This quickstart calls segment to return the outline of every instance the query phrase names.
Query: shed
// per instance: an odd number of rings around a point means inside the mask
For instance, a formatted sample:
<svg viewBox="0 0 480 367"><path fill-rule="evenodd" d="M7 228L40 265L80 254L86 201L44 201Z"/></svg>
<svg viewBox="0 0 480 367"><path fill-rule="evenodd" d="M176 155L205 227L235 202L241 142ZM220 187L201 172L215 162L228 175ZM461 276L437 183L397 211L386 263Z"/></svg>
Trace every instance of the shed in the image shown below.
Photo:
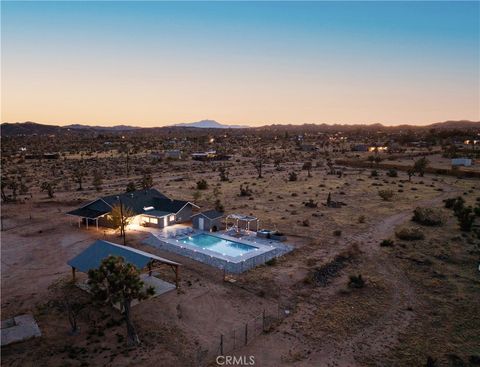
<svg viewBox="0 0 480 367"><path fill-rule="evenodd" d="M463 166L468 167L472 165L472 159L463 157L464 158L453 158L451 162L452 166Z"/></svg>
<svg viewBox="0 0 480 367"><path fill-rule="evenodd" d="M170 266L175 272L175 284L178 289L179 275L179 263L160 257L153 254L129 247L102 240L97 240L82 252L66 263L72 267L73 278L75 281L75 274L76 270L87 273L89 270L98 268L103 260L109 256L119 256L124 258L125 262L132 264L140 271L147 268L150 276L154 266L165 264Z"/></svg>
<svg viewBox="0 0 480 367"><path fill-rule="evenodd" d="M215 232L221 228L222 224L222 219L225 213L214 210L209 210L193 215L192 218L192 226L197 229L211 231Z"/></svg>

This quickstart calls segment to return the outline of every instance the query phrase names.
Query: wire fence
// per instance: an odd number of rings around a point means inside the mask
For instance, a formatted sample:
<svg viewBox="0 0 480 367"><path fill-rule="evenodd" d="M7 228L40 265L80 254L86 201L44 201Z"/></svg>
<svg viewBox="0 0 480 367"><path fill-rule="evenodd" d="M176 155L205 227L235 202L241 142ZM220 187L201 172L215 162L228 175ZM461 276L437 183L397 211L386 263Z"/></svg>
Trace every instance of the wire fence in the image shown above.
<svg viewBox="0 0 480 367"><path fill-rule="evenodd" d="M217 339L212 342L209 346L205 346L197 351L196 366L203 366L211 364L217 356L224 355L230 355L239 349L244 347L254 340L258 336L263 333L267 333L273 330L287 315L288 311L279 305L266 309L244 323L240 324L229 330L218 335Z"/></svg>

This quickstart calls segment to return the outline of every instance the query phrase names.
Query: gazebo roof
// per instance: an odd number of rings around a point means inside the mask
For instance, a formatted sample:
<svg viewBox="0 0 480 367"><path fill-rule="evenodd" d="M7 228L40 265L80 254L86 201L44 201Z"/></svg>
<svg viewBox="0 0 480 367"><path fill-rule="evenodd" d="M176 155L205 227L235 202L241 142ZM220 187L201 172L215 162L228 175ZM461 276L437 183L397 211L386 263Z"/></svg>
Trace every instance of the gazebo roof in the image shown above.
<svg viewBox="0 0 480 367"><path fill-rule="evenodd" d="M105 258L111 255L123 257L127 263L129 263L142 270L148 263L154 260L170 265L179 266L180 264L170 260L157 256L153 254L129 247L120 245L102 240L97 240L77 256L67 262L70 266L83 272L87 272L91 269L97 269Z"/></svg>
<svg viewBox="0 0 480 367"><path fill-rule="evenodd" d="M246 222L258 220L258 218L253 216L238 214L233 213L228 215L227 218L232 219L233 219L244 221L248 221Z"/></svg>

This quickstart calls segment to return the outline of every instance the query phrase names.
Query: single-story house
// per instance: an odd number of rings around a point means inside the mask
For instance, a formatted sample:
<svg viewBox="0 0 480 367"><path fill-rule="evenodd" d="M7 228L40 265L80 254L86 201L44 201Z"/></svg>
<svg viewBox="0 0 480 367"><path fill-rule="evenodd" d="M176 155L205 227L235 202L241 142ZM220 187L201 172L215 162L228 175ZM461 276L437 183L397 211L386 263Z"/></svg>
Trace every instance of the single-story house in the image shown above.
<svg viewBox="0 0 480 367"><path fill-rule="evenodd" d="M209 210L207 211L201 212L192 216L192 224L193 228L202 230L215 232L221 229L222 223L222 219L225 213L214 210Z"/></svg>
<svg viewBox="0 0 480 367"><path fill-rule="evenodd" d="M189 221L192 215L192 211L193 207L200 208L189 201L171 199L161 193L157 189L151 189L141 190L102 197L77 209L67 212L67 215L73 216L79 219L79 225L84 222L87 227L92 224L97 226L113 227L113 220L111 213L115 206L121 206L133 214L130 223L139 225L162 228L175 224Z"/></svg>

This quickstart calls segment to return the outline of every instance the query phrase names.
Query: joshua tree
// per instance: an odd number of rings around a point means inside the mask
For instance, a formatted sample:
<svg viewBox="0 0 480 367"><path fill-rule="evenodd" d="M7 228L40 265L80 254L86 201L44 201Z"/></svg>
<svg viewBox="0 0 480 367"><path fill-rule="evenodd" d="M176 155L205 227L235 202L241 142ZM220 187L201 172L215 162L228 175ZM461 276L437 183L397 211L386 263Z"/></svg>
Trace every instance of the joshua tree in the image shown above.
<svg viewBox="0 0 480 367"><path fill-rule="evenodd" d="M262 173L264 161L263 157L258 157L253 163L254 166L257 171L258 176L259 180L261 178L263 178Z"/></svg>
<svg viewBox="0 0 480 367"><path fill-rule="evenodd" d="M414 167L410 168L407 170L408 178L409 182L411 182L411 177L414 176L415 172L414 168L412 168Z"/></svg>
<svg viewBox="0 0 480 367"><path fill-rule="evenodd" d="M92 183L97 192L99 192L102 190L103 180L102 173L101 175L100 171L96 170L93 175L93 179Z"/></svg>
<svg viewBox="0 0 480 367"><path fill-rule="evenodd" d="M229 176L229 172L228 172L225 167L221 166L220 168L219 166L219 171L220 181L228 181L229 179L228 174Z"/></svg>
<svg viewBox="0 0 480 367"><path fill-rule="evenodd" d="M127 192L132 192L136 191L136 187L134 182L132 181L131 181L127 184L126 191Z"/></svg>
<svg viewBox="0 0 480 367"><path fill-rule="evenodd" d="M208 182L207 184L206 180L202 179L201 180L197 182L197 190L206 190L208 187Z"/></svg>
<svg viewBox="0 0 480 367"><path fill-rule="evenodd" d="M52 182L46 181L42 183L40 188L42 192L47 192L47 194L49 198L53 198L54 196L55 184Z"/></svg>
<svg viewBox="0 0 480 367"><path fill-rule="evenodd" d="M144 170L142 178L141 183L143 189L149 189L153 187L153 179L150 170Z"/></svg>
<svg viewBox="0 0 480 367"><path fill-rule="evenodd" d="M131 304L133 300L143 300L154 294L154 287L148 287L145 291L143 282L140 278L140 274L134 265L125 262L124 258L117 256L110 256L104 259L98 269L89 270L88 274L89 278L88 283L95 300L113 305L118 304L123 312L127 328L127 341L129 346L135 346L141 344L131 319Z"/></svg>
<svg viewBox="0 0 480 367"><path fill-rule="evenodd" d="M428 167L429 161L424 156L416 161L415 162L413 168L414 168L414 172L417 172L421 178L422 176L423 178L427 165Z"/></svg>
<svg viewBox="0 0 480 367"><path fill-rule="evenodd" d="M117 204L112 207L112 210L109 215L109 218L114 229L120 229L120 235L123 237L125 245L125 229L131 221L135 213L128 207L122 204Z"/></svg>
<svg viewBox="0 0 480 367"><path fill-rule="evenodd" d="M297 175L296 173L292 171L292 172L289 173L289 181L297 181L298 176Z"/></svg>
<svg viewBox="0 0 480 367"><path fill-rule="evenodd" d="M312 162L310 161L308 161L304 163L302 168L303 170L307 170L307 175L308 177L312 177L311 173L312 167Z"/></svg>
<svg viewBox="0 0 480 367"><path fill-rule="evenodd" d="M73 169L73 176L75 181L78 185L77 191L82 191L83 189L83 180L86 175L86 172L84 166L83 168L83 164L80 164Z"/></svg>

